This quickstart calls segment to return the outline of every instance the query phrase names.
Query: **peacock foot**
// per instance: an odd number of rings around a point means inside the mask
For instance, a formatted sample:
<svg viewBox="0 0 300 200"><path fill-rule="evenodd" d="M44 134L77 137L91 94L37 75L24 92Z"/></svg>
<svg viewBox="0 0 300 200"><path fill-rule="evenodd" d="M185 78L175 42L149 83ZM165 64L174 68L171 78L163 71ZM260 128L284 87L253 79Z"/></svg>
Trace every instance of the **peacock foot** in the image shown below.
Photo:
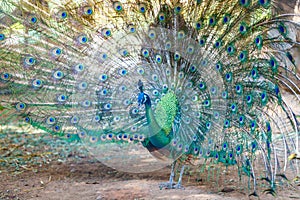
<svg viewBox="0 0 300 200"><path fill-rule="evenodd" d="M181 183L178 183L174 185L173 188L174 189L183 189L184 190L185 189L182 185Z"/></svg>
<svg viewBox="0 0 300 200"><path fill-rule="evenodd" d="M184 189L184 187L180 184L182 183L177 183L177 184L173 182L172 183L170 182L162 182L164 183L160 183L159 186L160 190L165 189Z"/></svg>
<svg viewBox="0 0 300 200"><path fill-rule="evenodd" d="M171 182L162 182L164 183L160 183L159 186L160 190L165 189L173 189L173 188L175 185L175 183Z"/></svg>

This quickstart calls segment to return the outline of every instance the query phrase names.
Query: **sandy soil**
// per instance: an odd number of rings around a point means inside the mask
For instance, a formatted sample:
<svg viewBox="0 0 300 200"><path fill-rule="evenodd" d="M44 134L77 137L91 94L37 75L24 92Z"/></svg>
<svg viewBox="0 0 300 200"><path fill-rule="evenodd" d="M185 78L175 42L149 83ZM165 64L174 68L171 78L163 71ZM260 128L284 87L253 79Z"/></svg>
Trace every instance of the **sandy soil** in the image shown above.
<svg viewBox="0 0 300 200"><path fill-rule="evenodd" d="M203 181L194 175L186 175L183 181L185 188L176 190L159 189L158 185L168 179L170 169L168 167L153 173L148 173L134 174L119 172L104 165L98 162L89 160L84 160L79 162L71 162L61 163L57 162L38 168L38 170L27 170L23 169L21 174L17 171L10 171L11 169L2 169L0 176L0 199L28 199L37 200L41 199L46 200L59 199L66 200L70 199L74 200L89 199L99 200L112 199L197 199L201 200L214 199L227 199L231 200L244 199L249 199L248 195L243 191L237 190L235 186L227 185L216 188L215 184L211 182ZM300 188L280 191L276 199L300 199ZM262 194L261 199L274 199L274 196ZM258 199L258 198L251 197L250 199ZM236 177L232 177L233 182Z"/></svg>

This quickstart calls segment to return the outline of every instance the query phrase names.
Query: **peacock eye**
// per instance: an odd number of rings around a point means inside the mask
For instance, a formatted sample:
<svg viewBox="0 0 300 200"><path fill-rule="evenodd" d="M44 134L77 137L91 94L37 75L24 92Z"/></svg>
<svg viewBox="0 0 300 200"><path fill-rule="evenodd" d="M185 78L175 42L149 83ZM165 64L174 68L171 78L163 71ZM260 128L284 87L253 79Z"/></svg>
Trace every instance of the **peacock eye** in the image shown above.
<svg viewBox="0 0 300 200"><path fill-rule="evenodd" d="M211 104L210 100L205 100L204 103L205 106L207 107L211 105Z"/></svg>
<svg viewBox="0 0 300 200"><path fill-rule="evenodd" d="M5 39L5 35L2 33L0 33L0 41L3 41Z"/></svg>
<svg viewBox="0 0 300 200"><path fill-rule="evenodd" d="M258 47L262 42L262 37L261 36L257 36L255 39L255 43Z"/></svg>
<svg viewBox="0 0 300 200"><path fill-rule="evenodd" d="M135 33L136 31L136 27L133 25L129 25L128 27L128 31L131 33Z"/></svg>
<svg viewBox="0 0 300 200"><path fill-rule="evenodd" d="M163 89L164 91L168 90L168 85L167 84L163 84L162 90Z"/></svg>
<svg viewBox="0 0 300 200"><path fill-rule="evenodd" d="M83 90L87 89L88 85L87 82L82 82L78 84L78 89Z"/></svg>
<svg viewBox="0 0 300 200"><path fill-rule="evenodd" d="M94 11L93 12L93 7L89 6L85 6L83 9L83 14L86 16L91 16L92 15Z"/></svg>
<svg viewBox="0 0 300 200"><path fill-rule="evenodd" d="M99 76L99 80L102 82L106 81L108 78L107 74L102 74Z"/></svg>
<svg viewBox="0 0 300 200"><path fill-rule="evenodd" d="M129 55L129 53L127 49L123 49L119 50L120 55L123 57L125 57Z"/></svg>
<svg viewBox="0 0 300 200"><path fill-rule="evenodd" d="M245 23L241 23L239 27L239 32L243 35L247 33L247 27Z"/></svg>
<svg viewBox="0 0 300 200"><path fill-rule="evenodd" d="M145 71L144 70L142 67L140 67L137 69L137 73L141 75L143 75Z"/></svg>
<svg viewBox="0 0 300 200"><path fill-rule="evenodd" d="M84 100L82 103L82 106L86 108L90 107L92 103L90 103L92 102L88 100Z"/></svg>
<svg viewBox="0 0 300 200"><path fill-rule="evenodd" d="M119 91L121 92L125 92L127 89L128 88L124 85L123 85L119 87Z"/></svg>
<svg viewBox="0 0 300 200"><path fill-rule="evenodd" d="M168 49L169 49L173 46L172 45L171 41L167 41L165 44L165 48Z"/></svg>
<svg viewBox="0 0 300 200"><path fill-rule="evenodd" d="M243 89L242 85L238 84L240 85L236 85L236 92L237 94L241 94L242 93L242 89Z"/></svg>
<svg viewBox="0 0 300 200"><path fill-rule="evenodd" d="M158 90L153 90L152 94L155 96L158 96L159 94Z"/></svg>
<svg viewBox="0 0 300 200"><path fill-rule="evenodd" d="M60 48L56 47L57 48L53 48L50 52L51 52L51 57L57 58L58 57L62 54L62 50Z"/></svg>
<svg viewBox="0 0 300 200"><path fill-rule="evenodd" d="M180 144L179 144L177 145L177 149L178 151L182 150L182 146L184 145Z"/></svg>
<svg viewBox="0 0 300 200"><path fill-rule="evenodd" d="M56 19L59 20L63 20L67 18L68 16L68 15L67 11L63 10L64 11L60 11L56 13Z"/></svg>
<svg viewBox="0 0 300 200"><path fill-rule="evenodd" d="M240 153L242 149L242 148L239 144L236 148L237 153Z"/></svg>
<svg viewBox="0 0 300 200"><path fill-rule="evenodd" d="M264 91L261 95L261 100L264 101L267 99L267 93L265 92Z"/></svg>
<svg viewBox="0 0 300 200"><path fill-rule="evenodd" d="M137 114L139 113L139 110L135 108L133 109L132 110L132 114L136 115ZM144 97L144 99L145 99L145 98Z"/></svg>
<svg viewBox="0 0 300 200"><path fill-rule="evenodd" d="M228 54L230 55L234 55L235 51L235 47L234 44L230 44L226 47L228 48L226 49Z"/></svg>
<svg viewBox="0 0 300 200"><path fill-rule="evenodd" d="M199 42L200 46L204 46L206 42L206 39L203 38L199 40Z"/></svg>
<svg viewBox="0 0 300 200"><path fill-rule="evenodd" d="M206 89L206 85L205 82L200 82L199 84L199 88L202 90Z"/></svg>
<svg viewBox="0 0 300 200"><path fill-rule="evenodd" d="M216 23L216 18L217 17L213 16L209 18L209 24L210 26L214 26Z"/></svg>
<svg viewBox="0 0 300 200"><path fill-rule="evenodd" d="M224 122L224 127L227 128L230 126L230 122L227 118Z"/></svg>
<svg viewBox="0 0 300 200"><path fill-rule="evenodd" d="M258 72L256 68L252 69L251 72L252 78L256 79L258 76Z"/></svg>
<svg viewBox="0 0 300 200"><path fill-rule="evenodd" d="M58 96L57 99L58 102L65 102L67 100L67 96L63 94L62 94Z"/></svg>
<svg viewBox="0 0 300 200"><path fill-rule="evenodd" d="M86 134L86 132L84 131L82 131L78 133L78 136L81 138L85 138Z"/></svg>
<svg viewBox="0 0 300 200"><path fill-rule="evenodd" d="M272 70L272 71L276 71L278 66L277 60L275 58L271 58L269 61L269 64Z"/></svg>
<svg viewBox="0 0 300 200"><path fill-rule="evenodd" d="M144 141L144 139L145 139L143 135L139 135L138 140L140 141Z"/></svg>
<svg viewBox="0 0 300 200"><path fill-rule="evenodd" d="M228 72L228 74L227 72L225 76L226 80L226 81L230 82L232 79L232 72Z"/></svg>
<svg viewBox="0 0 300 200"><path fill-rule="evenodd" d="M222 63L218 62L216 65L215 69L218 71L221 71L222 67Z"/></svg>
<svg viewBox="0 0 300 200"><path fill-rule="evenodd" d="M120 116L115 116L114 119L115 122L121 121L119 120L121 119Z"/></svg>
<svg viewBox="0 0 300 200"><path fill-rule="evenodd" d="M15 106L17 111L24 111L26 108L26 104L21 102L20 102L15 105L17 106Z"/></svg>
<svg viewBox="0 0 300 200"><path fill-rule="evenodd" d="M103 89L100 94L103 96L106 96L108 94L108 90L107 89Z"/></svg>
<svg viewBox="0 0 300 200"><path fill-rule="evenodd" d="M61 16L63 19L67 18L68 15L67 12L63 11L62 13L61 11Z"/></svg>
<svg viewBox="0 0 300 200"><path fill-rule="evenodd" d="M256 142L252 142L252 146L251 144L253 150L256 149L257 145Z"/></svg>
<svg viewBox="0 0 300 200"><path fill-rule="evenodd" d="M156 34L155 30L149 30L148 35L149 38L151 39L155 39L156 38Z"/></svg>
<svg viewBox="0 0 300 200"><path fill-rule="evenodd" d="M123 8L121 3L119 2L114 2L113 7L115 11L120 12L121 12Z"/></svg>
<svg viewBox="0 0 300 200"><path fill-rule="evenodd" d="M77 116L73 116L70 121L72 124L77 124L79 121L79 117Z"/></svg>
<svg viewBox="0 0 300 200"><path fill-rule="evenodd" d="M31 118L29 117L25 117L25 122L27 123L31 123Z"/></svg>
<svg viewBox="0 0 300 200"><path fill-rule="evenodd" d="M220 115L219 112L215 111L217 112L214 112L214 117L215 119L219 119Z"/></svg>
<svg viewBox="0 0 300 200"><path fill-rule="evenodd" d="M242 124L244 123L244 116L240 116L239 119L239 123Z"/></svg>
<svg viewBox="0 0 300 200"><path fill-rule="evenodd" d="M160 12L158 16L159 21L161 22L165 21L165 14L162 12Z"/></svg>
<svg viewBox="0 0 300 200"><path fill-rule="evenodd" d="M202 28L203 24L200 20L199 22L196 22L195 25L196 30L200 30Z"/></svg>
<svg viewBox="0 0 300 200"><path fill-rule="evenodd" d="M101 33L103 37L107 38L111 36L112 34L110 29L106 28L105 28L103 29L102 29Z"/></svg>
<svg viewBox="0 0 300 200"><path fill-rule="evenodd" d="M78 40L79 44L86 44L88 41L88 37L85 35L81 35L77 37L77 42Z"/></svg>
<svg viewBox="0 0 300 200"><path fill-rule="evenodd" d="M98 115L94 116L94 120L95 122L99 122L101 118L99 117L101 116Z"/></svg>
<svg viewBox="0 0 300 200"><path fill-rule="evenodd" d="M247 103L251 103L252 101L252 96L251 95L247 95L246 97Z"/></svg>
<svg viewBox="0 0 300 200"><path fill-rule="evenodd" d="M177 14L181 13L182 9L182 7L178 4L177 4L174 9L176 14Z"/></svg>
<svg viewBox="0 0 300 200"><path fill-rule="evenodd" d="M214 48L220 48L222 44L220 40L218 40L216 41L214 46L216 47Z"/></svg>
<svg viewBox="0 0 300 200"><path fill-rule="evenodd" d="M209 129L211 128L211 122L207 122L206 124L206 128Z"/></svg>
<svg viewBox="0 0 300 200"><path fill-rule="evenodd" d="M228 97L228 92L227 91L223 91L222 93L222 97L223 99L227 99Z"/></svg>
<svg viewBox="0 0 300 200"><path fill-rule="evenodd" d="M162 59L161 55L157 54L155 57L155 61L159 64L162 63Z"/></svg>
<svg viewBox="0 0 300 200"><path fill-rule="evenodd" d="M231 106L231 111L234 112L237 110L237 106L234 102Z"/></svg>
<svg viewBox="0 0 300 200"><path fill-rule="evenodd" d="M140 4L138 5L139 11L139 12L144 13L146 12L146 5L144 4Z"/></svg>
<svg viewBox="0 0 300 200"><path fill-rule="evenodd" d="M155 74L152 75L152 80L154 81L158 81L158 76Z"/></svg>
<svg viewBox="0 0 300 200"><path fill-rule="evenodd" d="M248 7L250 4L251 0L239 0L240 5L243 7Z"/></svg>
<svg viewBox="0 0 300 200"><path fill-rule="evenodd" d="M25 57L24 61L27 66L33 66L36 62L35 58L30 56L26 56L28 57Z"/></svg>
<svg viewBox="0 0 300 200"><path fill-rule="evenodd" d="M196 67L193 63L193 65L191 65L189 69L191 73L192 72L195 72L196 71Z"/></svg>
<svg viewBox="0 0 300 200"><path fill-rule="evenodd" d="M127 70L125 69L121 69L120 68L119 73L121 76L125 76L127 74Z"/></svg>
<svg viewBox="0 0 300 200"><path fill-rule="evenodd" d="M7 73L1 73L0 80L5 81L9 81L11 78L11 74Z"/></svg>
<svg viewBox="0 0 300 200"><path fill-rule="evenodd" d="M189 54L193 54L194 52L194 46L193 45L189 45L187 49L187 53Z"/></svg>
<svg viewBox="0 0 300 200"><path fill-rule="evenodd" d="M176 51L174 54L174 60L177 61L181 58L181 57L180 53Z"/></svg>
<svg viewBox="0 0 300 200"><path fill-rule="evenodd" d="M104 109L109 110L112 108L112 104L108 103L104 105Z"/></svg>
<svg viewBox="0 0 300 200"><path fill-rule="evenodd" d="M179 72L178 77L179 79L183 79L184 77L184 72Z"/></svg>
<svg viewBox="0 0 300 200"><path fill-rule="evenodd" d="M56 131L56 132L61 130L61 126L57 125L55 126L54 127L54 131ZM70 138L71 136L71 134L67 134L67 138Z"/></svg>
<svg viewBox="0 0 300 200"><path fill-rule="evenodd" d="M258 1L259 5L260 5L265 8L268 8L271 4L271 0L260 0Z"/></svg>
<svg viewBox="0 0 300 200"><path fill-rule="evenodd" d="M38 79L36 79L32 81L32 86L35 88L40 88L44 85L43 84L42 80Z"/></svg>
<svg viewBox="0 0 300 200"><path fill-rule="evenodd" d="M100 138L102 142L103 141L106 141L107 137L105 134L102 134Z"/></svg>
<svg viewBox="0 0 300 200"><path fill-rule="evenodd" d="M256 122L254 121L252 121L250 125L252 130L255 129L256 125Z"/></svg>
<svg viewBox="0 0 300 200"><path fill-rule="evenodd" d="M149 50L145 49L143 49L142 52L143 57L148 58L149 56Z"/></svg>
<svg viewBox="0 0 300 200"><path fill-rule="evenodd" d="M62 71L58 70L59 71L55 71L53 74L53 78L56 78L54 79L59 80L63 78L64 77L64 73Z"/></svg>
<svg viewBox="0 0 300 200"><path fill-rule="evenodd" d="M107 60L108 59L108 55L105 53L101 53L100 52L99 57L100 62L103 62Z"/></svg>
<svg viewBox="0 0 300 200"><path fill-rule="evenodd" d="M197 100L198 102L198 96L197 95L192 97L192 101L196 102Z"/></svg>
<svg viewBox="0 0 300 200"><path fill-rule="evenodd" d="M182 30L180 31L179 31L177 35L178 39L183 39L185 36L186 35L184 31Z"/></svg>
<svg viewBox="0 0 300 200"><path fill-rule="evenodd" d="M84 69L85 68L83 64L77 64L74 68L77 73L82 72Z"/></svg>
<svg viewBox="0 0 300 200"><path fill-rule="evenodd" d="M92 143L96 143L98 140L99 139L95 136L91 136L90 139L91 144Z"/></svg>
<svg viewBox="0 0 300 200"><path fill-rule="evenodd" d="M38 21L36 16L30 16L29 18L29 22L32 24L36 24L37 22Z"/></svg>
<svg viewBox="0 0 300 200"><path fill-rule="evenodd" d="M210 90L211 94L216 94L217 90L217 88L216 87L212 87Z"/></svg>
<svg viewBox="0 0 300 200"><path fill-rule="evenodd" d="M223 23L226 24L228 23L230 19L228 15L225 15L223 18Z"/></svg>
<svg viewBox="0 0 300 200"><path fill-rule="evenodd" d="M56 118L52 117L48 117L46 120L46 122L48 125L52 125L56 123Z"/></svg>

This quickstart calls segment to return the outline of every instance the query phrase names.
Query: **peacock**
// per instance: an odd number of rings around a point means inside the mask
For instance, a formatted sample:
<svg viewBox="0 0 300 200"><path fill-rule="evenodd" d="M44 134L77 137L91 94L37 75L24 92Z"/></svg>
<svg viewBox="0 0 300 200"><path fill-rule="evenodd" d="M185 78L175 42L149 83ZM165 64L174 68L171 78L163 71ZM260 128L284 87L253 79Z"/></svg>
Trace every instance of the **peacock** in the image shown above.
<svg viewBox="0 0 300 200"><path fill-rule="evenodd" d="M277 0L80 0L8 0L0 2L0 111L1 124L15 124L24 123L68 142L77 142L84 146L101 161L120 170L151 171L172 163L170 181L159 186L165 188L182 188L182 177L185 165L193 164L203 169L207 166L218 166L234 171L239 180L245 179L244 185L249 188L250 194L256 196L260 187L265 188L265 192L274 194L279 186L285 186L288 180L299 173L299 156L300 102L299 33L300 27L298 14L284 14ZM176 164L181 167L178 183L174 182ZM142 166L137 165L148 159L152 160ZM143 154L146 149L150 154Z"/></svg>

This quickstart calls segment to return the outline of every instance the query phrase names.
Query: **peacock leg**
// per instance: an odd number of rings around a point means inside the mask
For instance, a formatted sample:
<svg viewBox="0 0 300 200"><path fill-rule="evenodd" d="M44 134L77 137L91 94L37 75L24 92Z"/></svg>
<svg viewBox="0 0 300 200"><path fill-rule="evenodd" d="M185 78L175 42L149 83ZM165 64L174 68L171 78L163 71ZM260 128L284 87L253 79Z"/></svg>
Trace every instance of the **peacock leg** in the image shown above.
<svg viewBox="0 0 300 200"><path fill-rule="evenodd" d="M183 189L182 182L182 178L184 171L185 165L183 165L181 169L179 178L177 184L172 188L179 189Z"/></svg>
<svg viewBox="0 0 300 200"><path fill-rule="evenodd" d="M160 183L159 185L160 189L164 188L168 189L172 189L173 187L174 182L173 184L175 173L175 169L176 161L174 161L171 166L171 171L170 175L169 182L164 183Z"/></svg>

